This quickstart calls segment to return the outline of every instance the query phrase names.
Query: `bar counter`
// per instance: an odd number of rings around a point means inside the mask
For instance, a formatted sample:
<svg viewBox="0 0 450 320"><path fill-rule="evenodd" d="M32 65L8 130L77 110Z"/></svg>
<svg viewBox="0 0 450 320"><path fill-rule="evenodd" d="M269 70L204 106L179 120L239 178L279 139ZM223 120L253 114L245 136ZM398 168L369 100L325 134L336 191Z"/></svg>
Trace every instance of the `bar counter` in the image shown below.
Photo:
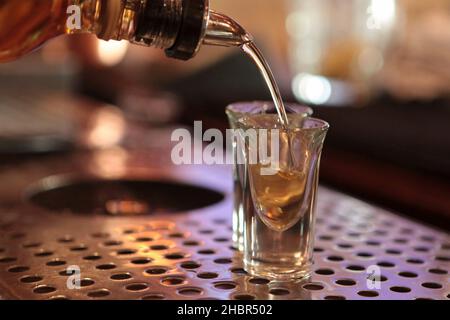
<svg viewBox="0 0 450 320"><path fill-rule="evenodd" d="M21 161L1 167L0 176L2 180L0 227L0 296L4 299L272 299L450 299L448 276L450 261L450 237L446 233L420 224L333 190L321 186L318 199L314 264L311 281L286 283L251 277L242 268L242 255L231 247L232 180L230 167L220 166L171 166L169 149L152 146L144 151L125 151L119 148L74 154L45 156L38 161ZM139 195L141 189L169 192L169 202L148 198L148 207L155 200L155 212L147 215L126 216L127 212L113 216L99 212L95 202L112 194L133 197L133 192ZM67 267L80 267L81 289L71 291L67 286ZM379 288L374 287L373 277L379 271ZM120 187L132 185L129 195Z"/></svg>

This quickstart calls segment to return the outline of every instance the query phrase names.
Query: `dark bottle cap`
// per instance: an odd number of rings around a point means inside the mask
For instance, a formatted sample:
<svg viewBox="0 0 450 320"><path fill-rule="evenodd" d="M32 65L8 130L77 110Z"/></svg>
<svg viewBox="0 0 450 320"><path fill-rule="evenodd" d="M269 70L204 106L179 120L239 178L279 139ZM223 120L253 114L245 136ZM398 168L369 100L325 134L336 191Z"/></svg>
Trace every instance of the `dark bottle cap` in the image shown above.
<svg viewBox="0 0 450 320"><path fill-rule="evenodd" d="M209 6L209 0L182 0L182 19L177 37L174 44L171 48L165 50L166 55L169 57L183 60L187 60L195 56L201 44L205 31L207 21Z"/></svg>

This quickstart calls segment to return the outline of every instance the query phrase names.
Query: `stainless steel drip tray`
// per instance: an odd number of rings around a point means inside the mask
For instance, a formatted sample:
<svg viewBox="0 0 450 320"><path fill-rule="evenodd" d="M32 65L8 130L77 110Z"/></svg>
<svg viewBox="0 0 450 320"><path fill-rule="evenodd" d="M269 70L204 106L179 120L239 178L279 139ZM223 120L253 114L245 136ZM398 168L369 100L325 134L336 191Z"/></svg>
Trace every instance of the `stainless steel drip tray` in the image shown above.
<svg viewBox="0 0 450 320"><path fill-rule="evenodd" d="M95 179L83 176L58 176L42 180L28 191L30 202L13 207L0 209L0 297L7 299L237 299L245 300L258 299L449 299L450 239L448 234L421 225L337 192L320 187L317 211L316 237L313 276L310 282L280 282L249 276L242 268L242 256L231 247L231 215L232 205L227 188L215 188L222 182L230 181L230 171L220 169L190 168L184 172L178 171L179 179ZM68 268L80 271L81 287L73 289L68 285ZM368 270L380 270L380 288L372 288Z"/></svg>

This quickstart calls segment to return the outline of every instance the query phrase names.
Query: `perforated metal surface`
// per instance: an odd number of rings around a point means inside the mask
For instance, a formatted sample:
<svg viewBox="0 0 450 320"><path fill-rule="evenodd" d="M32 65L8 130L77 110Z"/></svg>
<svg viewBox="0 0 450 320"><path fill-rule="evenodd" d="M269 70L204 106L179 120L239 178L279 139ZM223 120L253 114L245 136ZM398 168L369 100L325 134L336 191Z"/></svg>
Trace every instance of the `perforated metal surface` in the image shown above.
<svg viewBox="0 0 450 320"><path fill-rule="evenodd" d="M321 188L319 195L314 271L311 282L297 283L272 282L247 275L242 269L241 255L231 248L231 212L230 197L220 204L201 210L184 214L126 218L49 213L27 205L13 209L3 208L0 220L0 296L9 299L264 299L450 299L449 271L450 261L450 239L448 235L420 225L330 190ZM81 267L82 289L68 290L66 268L73 265ZM366 268L374 265L381 269L381 289L368 289ZM223 173L210 179L226 178Z"/></svg>

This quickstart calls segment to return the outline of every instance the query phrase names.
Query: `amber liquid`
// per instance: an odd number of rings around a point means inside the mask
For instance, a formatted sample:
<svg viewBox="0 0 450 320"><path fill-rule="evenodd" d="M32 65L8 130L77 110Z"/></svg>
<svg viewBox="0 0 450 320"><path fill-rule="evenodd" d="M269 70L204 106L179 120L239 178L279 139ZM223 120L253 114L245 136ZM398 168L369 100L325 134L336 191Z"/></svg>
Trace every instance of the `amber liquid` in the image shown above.
<svg viewBox="0 0 450 320"><path fill-rule="evenodd" d="M259 216L268 227L276 231L285 231L297 223L301 217L303 198L305 190L306 180L304 173L294 170L285 170L281 169L274 175L261 175L261 165L250 165L250 178L252 181L252 195L255 207L258 212Z"/></svg>
<svg viewBox="0 0 450 320"><path fill-rule="evenodd" d="M36 49L49 39L61 34L65 33L65 28L67 4L67 0L0 0L0 62L5 62L12 61Z"/></svg>
<svg viewBox="0 0 450 320"><path fill-rule="evenodd" d="M251 274L264 277L290 280L308 277L312 258L314 202L314 192L310 191L311 186L316 184L316 174L308 176L304 172L280 169L275 175L261 175L261 165L249 165L249 182L246 186L243 194L244 212L244 262L245 270Z"/></svg>

